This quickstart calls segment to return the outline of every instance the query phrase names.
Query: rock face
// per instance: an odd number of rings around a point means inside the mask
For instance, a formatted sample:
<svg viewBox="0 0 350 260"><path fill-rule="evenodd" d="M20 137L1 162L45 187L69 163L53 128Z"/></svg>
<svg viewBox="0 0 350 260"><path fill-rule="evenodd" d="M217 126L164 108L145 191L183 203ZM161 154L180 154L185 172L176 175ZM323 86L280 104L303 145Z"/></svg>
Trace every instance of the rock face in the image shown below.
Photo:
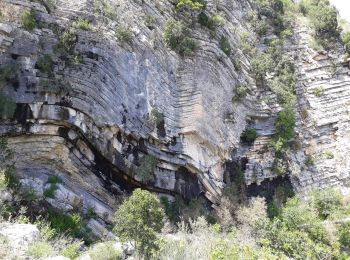
<svg viewBox="0 0 350 260"><path fill-rule="evenodd" d="M24 257L27 252L29 245L40 238L40 233L35 225L27 224L2 223L1 223L0 226L0 234L4 239L5 245L7 246L9 255L16 257ZM2 256L6 257L6 252L1 252L0 255L5 254ZM3 245L1 250L6 249Z"/></svg>
<svg viewBox="0 0 350 260"><path fill-rule="evenodd" d="M56 209L87 211L92 207L100 219L109 221L119 194L139 186L156 192L173 195L179 194L189 199L203 194L214 203L218 201L225 183L226 162L235 159L243 161L247 184L275 178L276 174L271 171L274 154L264 148L274 133L274 122L279 109L273 101L275 97L273 93L257 88L250 74L249 61L240 49L239 42L241 35L250 30L245 16L252 8L248 1L223 0L215 4L209 3L207 8L211 13L220 12L225 21L224 25L218 28L214 38L205 27L197 25L191 30L200 47L192 56L183 57L166 47L162 39L166 20L179 15L170 1L112 1L113 5L100 10L89 0L24 1L2 0L0 6L2 13L0 25L0 65L17 64L17 79L1 89L2 93L16 102L15 119L2 119L0 126L0 133L10 136L10 144L15 152L17 170L25 183L33 187L40 196L48 186L48 177L54 175L61 177L55 199L47 199ZM298 74L298 132L302 147L297 153L290 155L291 178L296 191L305 192L315 186L333 185L348 186L350 161L346 159L349 148L349 69L342 61L343 50L319 56L303 45L308 34L301 30L288 48L297 58ZM158 159L151 181L143 181L134 172L147 154ZM253 145L248 147L241 144L240 137L247 124L257 129L260 135ZM38 26L32 31L25 30L21 22L23 13L30 10L35 13ZM249 93L242 101L231 102L237 87L243 84L248 85ZM235 54L229 57L220 49L219 40L221 35L225 35ZM128 28L132 36L130 43L115 35L121 28ZM164 117L157 126L150 120L152 111L159 111ZM311 167L304 166L307 156L319 157L321 162ZM87 31L72 22L83 18L92 22ZM320 85L324 88L324 95L316 98L312 90ZM335 157L326 160L321 158L329 150ZM237 60L241 62L241 71L234 66ZM152 27L147 22L147 17L152 17ZM40 66L44 60L47 67Z"/></svg>
<svg viewBox="0 0 350 260"><path fill-rule="evenodd" d="M213 201L220 196L224 172L223 163L231 158L231 152L239 143L239 137L245 126L246 115L250 109L243 104L232 105L233 90L239 82L251 80L245 70L241 73L236 72L232 61L220 49L217 40L211 39L208 31L200 27L194 36L200 44L200 50L191 57L184 58L167 48L162 41L165 22L176 9L168 1L143 3L139 1L120 1L116 11L118 16L117 22L98 15L93 15L92 1L81 1L70 4L66 1L57 1L54 9L49 12L44 5L28 1L2 1L4 17L1 25L2 43L1 64L16 63L20 68L15 86L6 86L3 91L6 95L14 98L17 104L16 120L3 121L0 132L13 134L10 142L17 155L16 168L24 176L42 180L40 185L44 186L48 175L58 174L68 188L56 202L57 206L65 199L70 202L68 207L86 207L96 197L106 205L114 205L110 190L116 194L121 190L142 186L161 193L180 194L187 198L196 197L202 192ZM233 9L250 10L247 3L232 3L221 7L230 20L226 28L221 28L222 33L228 34L232 46L237 42L236 29L246 30L242 12L233 17ZM153 183L141 183L133 172L146 154L156 156L158 160ZM81 60L79 64L71 64L61 56L54 50L68 29L75 38L74 50ZM27 32L20 24L23 11L33 9L42 28ZM53 63L54 81L38 68L38 62L46 55L50 55ZM132 43L128 44L117 39L114 31L127 23L133 35ZM79 18L92 19L92 29L87 31L72 27L72 22ZM156 110L164 114L164 124L158 129L150 121L151 110ZM144 17L148 14L155 18L154 30L150 30L145 24ZM72 88L67 95L57 93L61 83L70 84ZM244 67L245 57L239 54Z"/></svg>
<svg viewBox="0 0 350 260"><path fill-rule="evenodd" d="M297 191L305 193L311 189L317 187L338 186L342 188L344 192L349 193L350 175L350 161L348 157L350 149L350 119L349 115L350 103L350 67L343 49L335 47L331 52L318 53L307 47L310 37L310 32L305 28L300 28L298 32L299 39L296 51L298 55L299 79L297 91L298 97L298 107L299 117L297 129L299 139L302 144L301 150L291 156L291 163L293 186ZM308 159L311 163L307 164Z"/></svg>

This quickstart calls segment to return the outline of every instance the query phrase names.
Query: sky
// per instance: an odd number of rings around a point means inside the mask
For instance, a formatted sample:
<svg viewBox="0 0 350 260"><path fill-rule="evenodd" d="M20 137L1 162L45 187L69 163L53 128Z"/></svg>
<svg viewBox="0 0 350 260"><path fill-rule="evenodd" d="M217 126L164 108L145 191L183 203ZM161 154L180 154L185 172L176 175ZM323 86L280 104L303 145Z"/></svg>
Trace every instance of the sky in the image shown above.
<svg viewBox="0 0 350 260"><path fill-rule="evenodd" d="M336 6L340 13L340 15L341 17L347 19L350 23L350 0L330 0L331 3Z"/></svg>

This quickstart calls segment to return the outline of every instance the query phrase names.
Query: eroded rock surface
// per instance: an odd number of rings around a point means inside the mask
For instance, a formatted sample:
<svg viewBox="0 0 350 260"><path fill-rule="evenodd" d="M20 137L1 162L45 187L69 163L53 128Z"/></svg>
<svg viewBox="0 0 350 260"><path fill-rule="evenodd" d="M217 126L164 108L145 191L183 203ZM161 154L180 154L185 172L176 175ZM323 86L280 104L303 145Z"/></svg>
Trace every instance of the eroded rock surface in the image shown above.
<svg viewBox="0 0 350 260"><path fill-rule="evenodd" d="M257 87L251 75L249 61L240 48L239 39L241 34L250 30L246 15L252 8L248 1L224 0L217 4L208 4L209 13L220 12L226 22L216 31L217 37L213 38L208 30L197 24L192 33L200 47L192 56L182 57L165 46L163 34L166 21L177 14L174 6L168 1L115 1L115 16L112 20L96 12L93 1L81 0L77 1L57 0L53 9L34 1L1 0L0 5L3 15L0 25L0 66L14 62L18 67L18 80L4 87L1 92L15 100L17 106L14 120L2 119L0 132L10 136L10 145L16 153L16 167L25 184L33 187L40 196L48 186L48 176L57 175L63 180L58 186L56 199L46 199L53 206L67 211L76 209L86 212L92 207L99 218L109 222L119 194L141 186L159 193L174 195L179 194L188 199L203 194L213 203L217 202L224 186L225 163L233 159L243 162L247 185L278 177L272 169L274 152L266 148L275 132L274 123L280 109L272 92ZM338 48L332 53L318 54L306 46L308 31L301 28L286 48L295 59L298 70L297 132L301 143L300 151L289 156L292 183L297 191L305 192L315 186L339 185L345 188L349 183L350 161L346 158L349 150L349 107L350 79L348 65L343 62L344 51ZM155 156L158 160L151 182L143 182L134 174L145 154ZM26 9L35 12L39 26L29 33L21 24L21 17ZM75 37L71 45L75 52L65 57L57 51L57 45L64 37L66 31ZM259 136L252 146L241 145L240 137L247 125L258 130ZM53 61L53 77L39 69L37 62L47 54ZM132 31L132 43L123 42L116 37L115 31L123 25ZM235 55L226 56L219 46L220 35L226 35ZM248 86L248 96L237 102L232 102L235 90L241 83ZM165 115L161 126L157 127L149 120L153 109ZM72 26L77 19L91 20L91 29L86 31ZM313 167L305 166L306 156L313 156L317 162ZM154 16L154 25L150 29L145 22L146 15ZM312 90L320 85L325 93L317 98ZM241 71L235 67L235 59L241 62ZM322 158L326 152L328 159Z"/></svg>
<svg viewBox="0 0 350 260"><path fill-rule="evenodd" d="M9 255L23 259L27 252L29 245L39 239L40 239L40 233L38 229L35 225L26 224L8 223L4 222L0 224L0 235L4 241L3 240L2 250L8 250ZM4 256L6 257L6 252L1 252L5 254Z"/></svg>

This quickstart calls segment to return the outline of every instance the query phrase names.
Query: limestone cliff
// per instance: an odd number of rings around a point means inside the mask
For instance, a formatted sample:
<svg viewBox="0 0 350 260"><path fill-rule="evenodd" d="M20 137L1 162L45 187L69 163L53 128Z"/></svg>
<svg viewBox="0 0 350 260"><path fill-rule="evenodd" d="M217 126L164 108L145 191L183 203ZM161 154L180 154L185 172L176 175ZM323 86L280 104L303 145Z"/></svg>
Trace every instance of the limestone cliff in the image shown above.
<svg viewBox="0 0 350 260"><path fill-rule="evenodd" d="M254 8L249 1L228 0L208 2L207 11L211 14L219 13L224 20L213 35L208 29L198 24L191 28L192 37L198 42L198 48L193 54L182 56L168 48L163 39L164 29L168 20L180 15L171 1L134 0L130 1L114 0L112 5L102 7L91 0L64 1L0 0L0 68L13 63L17 68L15 77L2 86L2 94L16 102L14 118L2 118L0 126L0 133L7 136L16 155L16 167L25 184L32 186L42 193L48 185L48 176L57 175L62 181L54 199L46 198L53 206L67 210L76 209L86 211L92 206L100 218L109 221L119 194L141 186L159 193L172 195L179 194L188 199L204 194L211 202L217 203L231 170L225 167L229 161L240 161L247 185L278 177L271 169L274 161L274 152L266 147L275 131L274 122L280 109L274 93L256 85L250 67L250 60L240 46L242 36L252 31L246 16ZM293 57L297 66L297 132L301 145L298 151L288 156L289 175L296 191L305 192L316 186L338 185L346 188L349 184L350 161L346 158L350 147L349 140L350 76L348 64L344 63L344 50L340 47L328 53L318 53L307 47L308 30L296 28L294 35L284 50ZM151 180L143 181L135 172L147 156L158 159ZM240 136L247 126L257 129L259 136L252 145L241 144ZM37 25L32 31L25 29L21 20L25 11L34 12ZM241 85L247 86L247 95L239 100L231 102ZM223 35L233 50L229 57L219 45ZM131 32L130 39L125 40L117 31L125 28ZM322 86L323 94L317 98L312 90ZM304 165L309 155L318 162L313 165ZM76 25L77 21L89 21L88 28ZM153 112L159 117L152 121Z"/></svg>

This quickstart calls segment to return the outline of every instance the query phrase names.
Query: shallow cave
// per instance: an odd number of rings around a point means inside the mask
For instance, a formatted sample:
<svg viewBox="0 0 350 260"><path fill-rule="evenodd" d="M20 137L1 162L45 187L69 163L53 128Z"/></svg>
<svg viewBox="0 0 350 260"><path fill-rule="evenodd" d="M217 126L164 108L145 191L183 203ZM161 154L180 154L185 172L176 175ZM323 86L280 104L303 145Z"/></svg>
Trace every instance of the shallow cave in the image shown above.
<svg viewBox="0 0 350 260"><path fill-rule="evenodd" d="M263 181L262 181L260 185L258 185L255 183L248 186L247 185L246 192L248 197L264 197L268 202L272 200L276 190L279 187L283 187L288 189L293 190L293 188L289 177L287 176L278 176L278 177L272 180L267 179Z"/></svg>

